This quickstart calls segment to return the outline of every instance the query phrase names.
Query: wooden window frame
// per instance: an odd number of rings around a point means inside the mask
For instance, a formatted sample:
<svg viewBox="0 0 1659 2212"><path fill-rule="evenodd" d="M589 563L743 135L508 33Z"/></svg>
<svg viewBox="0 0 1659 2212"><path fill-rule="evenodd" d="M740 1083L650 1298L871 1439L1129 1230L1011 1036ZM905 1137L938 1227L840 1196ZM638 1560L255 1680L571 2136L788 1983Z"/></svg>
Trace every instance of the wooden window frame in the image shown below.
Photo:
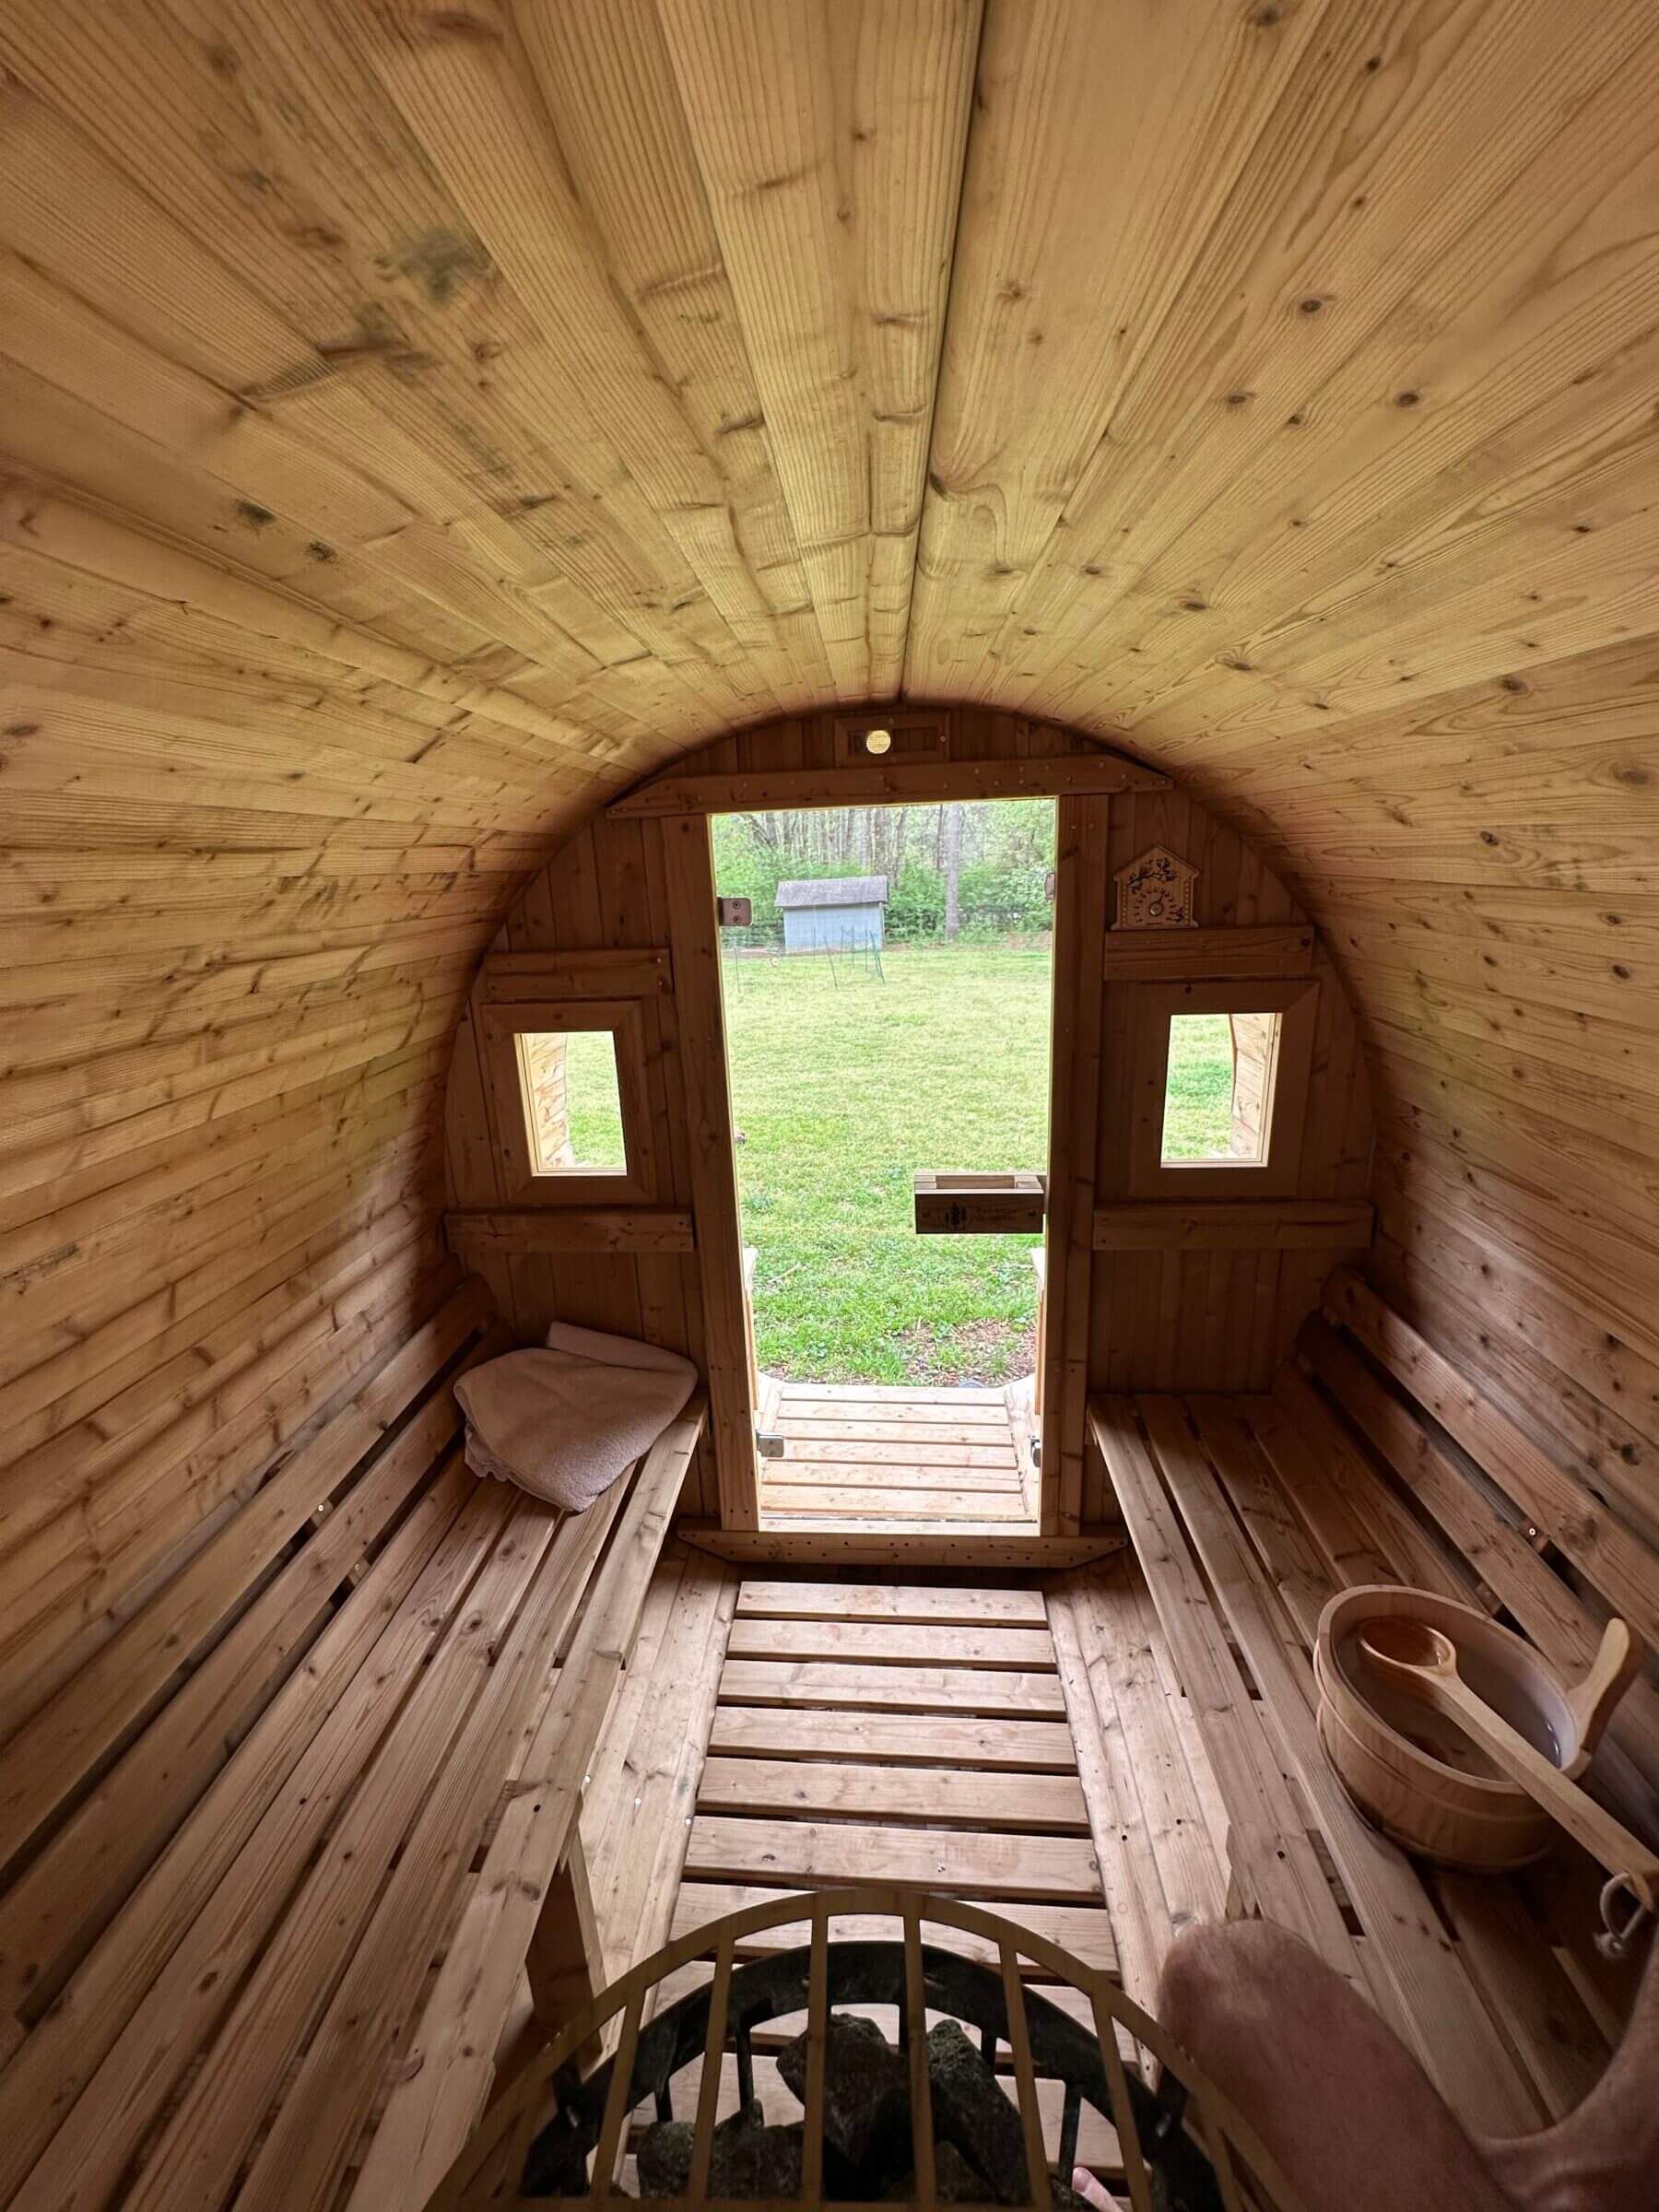
<svg viewBox="0 0 1659 2212"><path fill-rule="evenodd" d="M590 1209L606 1206L653 1204L659 1195L659 1174L653 1139L647 1075L648 1045L644 1005L638 999L569 998L517 999L482 1004L477 1011L492 1140L500 1172L504 1204ZM552 1173L536 1173L517 1041L525 1034L606 1030L613 1038L627 1167L623 1173L575 1170Z"/></svg>
<svg viewBox="0 0 1659 2212"><path fill-rule="evenodd" d="M1223 981L1135 987L1137 999L1127 1186L1133 1198L1284 1198L1295 1195L1300 1186L1302 1141L1312 1075L1320 983L1312 978L1290 981ZM1171 1018L1204 1014L1246 1015L1276 1012L1281 1018L1264 1159L1258 1163L1197 1160L1169 1162L1162 1156Z"/></svg>

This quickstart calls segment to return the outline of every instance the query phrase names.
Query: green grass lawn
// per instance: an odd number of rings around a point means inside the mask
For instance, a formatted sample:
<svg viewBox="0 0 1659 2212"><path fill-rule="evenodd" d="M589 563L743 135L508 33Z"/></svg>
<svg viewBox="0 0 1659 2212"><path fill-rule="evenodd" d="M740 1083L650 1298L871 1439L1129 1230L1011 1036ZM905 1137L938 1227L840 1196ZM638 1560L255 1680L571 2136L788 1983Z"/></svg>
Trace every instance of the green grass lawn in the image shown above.
<svg viewBox="0 0 1659 2212"><path fill-rule="evenodd" d="M1167 1159L1224 1159L1230 1157L1233 1070L1230 1021L1225 1014L1180 1016L1172 1025L1168 1068L1162 1155Z"/></svg>
<svg viewBox="0 0 1659 2212"><path fill-rule="evenodd" d="M610 1032L603 1030L566 1032L569 1132L577 1162L588 1171L620 1171L627 1163L615 1047Z"/></svg>
<svg viewBox="0 0 1659 2212"><path fill-rule="evenodd" d="M1046 1166L1051 968L1047 948L960 944L951 948L888 949L883 982L860 963L812 958L726 961L726 1009L744 1240L758 1249L755 1298L758 1352L762 1370L790 1378L883 1382L1001 1382L1031 1370L1037 1289L1030 1254L1037 1237L918 1237L913 1230L912 1178L916 1169L1041 1169Z"/></svg>
<svg viewBox="0 0 1659 2212"><path fill-rule="evenodd" d="M1030 1254L1037 1237L918 1237L913 1230L912 1177L916 1169L1041 1169L1046 1166L1051 967L1046 946L961 944L950 948L888 948L883 982L858 964L807 959L725 962L727 1021L744 1240L757 1248L756 1328L762 1370L787 1378L900 1383L1006 1381L1034 1365L1037 1292ZM1178 1030L1172 1062L1169 1149L1187 1158L1227 1147L1231 1052L1224 1016Z"/></svg>

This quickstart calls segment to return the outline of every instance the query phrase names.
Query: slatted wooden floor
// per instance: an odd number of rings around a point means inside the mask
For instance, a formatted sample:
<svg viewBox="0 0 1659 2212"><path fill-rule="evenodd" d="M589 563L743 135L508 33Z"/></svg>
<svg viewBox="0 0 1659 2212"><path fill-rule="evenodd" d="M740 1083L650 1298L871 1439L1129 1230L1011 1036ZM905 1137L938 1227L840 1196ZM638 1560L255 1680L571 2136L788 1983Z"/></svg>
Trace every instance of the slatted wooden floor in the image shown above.
<svg viewBox="0 0 1659 2212"><path fill-rule="evenodd" d="M676 1935L776 1895L865 1880L942 1889L1000 1912L1115 1974L1117 1952L1043 1598L1039 1590L994 1586L971 1589L748 1580L739 1591L675 1913ZM799 2117L795 2100L763 2054L757 2059L757 2089L771 2116ZM1116 2155L1111 2129L1086 2112L1080 2155L1110 2173ZM1055 2146L1062 2100L1059 2084L1043 2084L1045 2124ZM803 1923L768 1932L762 1946L787 1949L806 1938ZM898 1936L898 1922L838 1926L837 1933ZM721 2112L735 2109L735 2081L724 2081ZM757 2052L794 2031L782 2020ZM892 2033L898 2026L876 2006L867 2009ZM1077 2011L1071 1992L1043 1991ZM954 1931L941 1938L959 1949L971 1942Z"/></svg>
<svg viewBox="0 0 1659 2212"><path fill-rule="evenodd" d="M965 1523L997 1531L1036 1529L1030 1470L1005 1391L992 1388L891 1388L768 1381L762 1386L759 1426L782 1437L783 1455L760 1462L763 1526L904 1521Z"/></svg>

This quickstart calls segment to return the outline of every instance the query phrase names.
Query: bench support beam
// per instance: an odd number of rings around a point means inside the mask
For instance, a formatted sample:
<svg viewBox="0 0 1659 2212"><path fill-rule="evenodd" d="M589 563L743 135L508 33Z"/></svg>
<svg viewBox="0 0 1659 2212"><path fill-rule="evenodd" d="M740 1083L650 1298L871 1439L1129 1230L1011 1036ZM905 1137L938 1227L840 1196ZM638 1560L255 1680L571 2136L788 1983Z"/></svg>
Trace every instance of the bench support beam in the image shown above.
<svg viewBox="0 0 1659 2212"><path fill-rule="evenodd" d="M572 1830L569 1849L547 1892L524 1962L536 2020L549 2041L606 1986L607 1979L602 1936L594 1903L580 1829ZM598 2037L581 2054L583 2069L601 2053Z"/></svg>

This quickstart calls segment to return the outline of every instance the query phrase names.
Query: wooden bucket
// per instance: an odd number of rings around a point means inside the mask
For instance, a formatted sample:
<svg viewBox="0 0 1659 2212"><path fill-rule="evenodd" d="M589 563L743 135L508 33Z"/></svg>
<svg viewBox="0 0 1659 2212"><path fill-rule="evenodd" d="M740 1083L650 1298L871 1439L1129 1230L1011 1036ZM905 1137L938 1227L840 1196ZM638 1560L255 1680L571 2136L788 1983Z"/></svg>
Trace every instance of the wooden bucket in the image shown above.
<svg viewBox="0 0 1659 2212"><path fill-rule="evenodd" d="M1364 1585L1333 1598L1322 1613L1314 1655L1320 1742L1347 1794L1367 1819L1404 1848L1439 1862L1476 1871L1495 1872L1524 1865L1548 1852L1559 1830L1549 1815L1478 1750L1451 1722L1402 1692L1368 1662L1358 1640L1362 1623L1379 1617L1406 1614L1442 1630L1458 1647L1460 1671L1469 1685L1571 1779L1582 1773L1592 1753L1563 1686L1535 1649L1478 1611L1421 1590L1397 1585Z"/></svg>

